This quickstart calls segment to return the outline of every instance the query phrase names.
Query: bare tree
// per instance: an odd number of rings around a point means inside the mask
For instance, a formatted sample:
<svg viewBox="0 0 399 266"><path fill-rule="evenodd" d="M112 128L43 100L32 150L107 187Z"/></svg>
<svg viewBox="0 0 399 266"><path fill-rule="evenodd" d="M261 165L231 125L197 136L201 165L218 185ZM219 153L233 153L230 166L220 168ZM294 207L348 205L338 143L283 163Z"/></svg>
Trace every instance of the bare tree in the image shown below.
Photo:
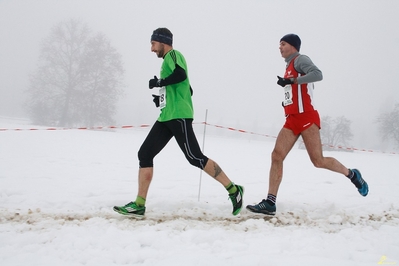
<svg viewBox="0 0 399 266"><path fill-rule="evenodd" d="M321 139L323 144L324 149L327 150L336 149L340 147L349 147L349 142L353 136L350 129L351 121L347 119L343 116L337 117L333 119L329 116L324 116L321 120Z"/></svg>
<svg viewBox="0 0 399 266"><path fill-rule="evenodd" d="M82 62L82 68L85 75L84 81L85 79L83 90L85 94L85 102L81 102L82 106L78 109L84 110L83 122L88 125L93 125L99 122L107 123L113 121L112 117L116 111L116 103L120 95L121 79L123 74L123 70L121 62L121 57L111 45L110 43L103 34L97 34L87 42L84 56Z"/></svg>
<svg viewBox="0 0 399 266"><path fill-rule="evenodd" d="M29 95L28 107L34 123L61 126L73 126L83 124L89 126L99 123L112 123L117 101L122 92L122 80L124 71L122 66L121 57L111 45L105 36L101 34L94 35L84 23L74 19L57 24L51 31L49 37L43 41L39 62L39 67L37 71L31 78L30 86L28 91Z"/></svg>
<svg viewBox="0 0 399 266"><path fill-rule="evenodd" d="M393 111L381 114L377 119L377 123L381 124L380 125L379 129L383 140L392 140L395 142L395 146L399 148L399 103L396 103L394 107Z"/></svg>

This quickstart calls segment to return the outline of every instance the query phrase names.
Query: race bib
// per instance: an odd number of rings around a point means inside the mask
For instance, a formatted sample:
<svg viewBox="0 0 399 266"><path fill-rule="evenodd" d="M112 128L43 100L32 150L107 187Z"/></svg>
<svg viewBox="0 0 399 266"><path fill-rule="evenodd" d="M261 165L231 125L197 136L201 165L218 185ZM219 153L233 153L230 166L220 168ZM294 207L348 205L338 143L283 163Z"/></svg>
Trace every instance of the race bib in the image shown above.
<svg viewBox="0 0 399 266"><path fill-rule="evenodd" d="M160 109L163 109L166 105L166 89L167 88L163 87L161 89L160 87L159 93L160 99L159 97Z"/></svg>
<svg viewBox="0 0 399 266"><path fill-rule="evenodd" d="M292 86L290 85L286 85L284 88L284 98L283 105L286 106L293 104L292 97Z"/></svg>

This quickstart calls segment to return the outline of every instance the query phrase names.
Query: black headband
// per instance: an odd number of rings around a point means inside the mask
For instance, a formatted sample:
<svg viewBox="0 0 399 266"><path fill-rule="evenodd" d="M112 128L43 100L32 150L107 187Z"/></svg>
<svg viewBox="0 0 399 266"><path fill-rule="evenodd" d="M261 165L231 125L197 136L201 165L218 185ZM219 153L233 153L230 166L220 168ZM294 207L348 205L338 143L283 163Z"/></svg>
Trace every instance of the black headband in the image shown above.
<svg viewBox="0 0 399 266"><path fill-rule="evenodd" d="M172 46L172 42L173 42L172 36L168 36L160 33L154 32L151 37L151 41L155 41L159 42Z"/></svg>

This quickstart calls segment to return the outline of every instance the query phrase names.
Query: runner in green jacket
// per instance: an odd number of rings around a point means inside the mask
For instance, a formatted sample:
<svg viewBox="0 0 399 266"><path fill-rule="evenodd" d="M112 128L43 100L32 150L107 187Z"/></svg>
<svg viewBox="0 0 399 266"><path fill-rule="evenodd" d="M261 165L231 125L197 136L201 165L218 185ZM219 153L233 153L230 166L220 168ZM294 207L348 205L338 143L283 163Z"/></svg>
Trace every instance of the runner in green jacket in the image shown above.
<svg viewBox="0 0 399 266"><path fill-rule="evenodd" d="M157 54L158 58L163 58L163 62L159 80L156 76L149 80L149 89L159 87L159 95L153 94L155 105L161 109L160 116L151 129L140 149L138 153L139 162L138 193L135 201L122 206L115 206L114 210L120 214L132 216L138 218L143 218L146 209L145 205L148 191L153 175L153 159L166 145L172 137L174 137L189 163L203 170L224 186L228 192L233 205L233 215L237 215L241 211L243 200L244 187L239 185L235 185L227 176L217 163L203 154L200 148L192 127L193 116L192 91L188 75L187 65L185 59L181 53L173 49L172 45L173 39L172 33L166 28L159 28L153 31L151 38L151 51Z"/></svg>

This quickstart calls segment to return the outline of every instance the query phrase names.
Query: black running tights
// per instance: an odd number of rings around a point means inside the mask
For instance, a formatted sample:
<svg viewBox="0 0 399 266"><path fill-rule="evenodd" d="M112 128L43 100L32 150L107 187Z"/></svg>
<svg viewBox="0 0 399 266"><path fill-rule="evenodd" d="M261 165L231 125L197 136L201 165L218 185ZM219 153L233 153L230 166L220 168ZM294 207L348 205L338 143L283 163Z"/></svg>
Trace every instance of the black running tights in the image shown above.
<svg viewBox="0 0 399 266"><path fill-rule="evenodd" d="M203 170L208 160L208 159L202 152L200 148L192 127L192 123L193 119L176 119L165 122L156 121L146 138L138 152L139 164L141 168L153 167L153 159L166 145L172 137L174 137L189 163Z"/></svg>

